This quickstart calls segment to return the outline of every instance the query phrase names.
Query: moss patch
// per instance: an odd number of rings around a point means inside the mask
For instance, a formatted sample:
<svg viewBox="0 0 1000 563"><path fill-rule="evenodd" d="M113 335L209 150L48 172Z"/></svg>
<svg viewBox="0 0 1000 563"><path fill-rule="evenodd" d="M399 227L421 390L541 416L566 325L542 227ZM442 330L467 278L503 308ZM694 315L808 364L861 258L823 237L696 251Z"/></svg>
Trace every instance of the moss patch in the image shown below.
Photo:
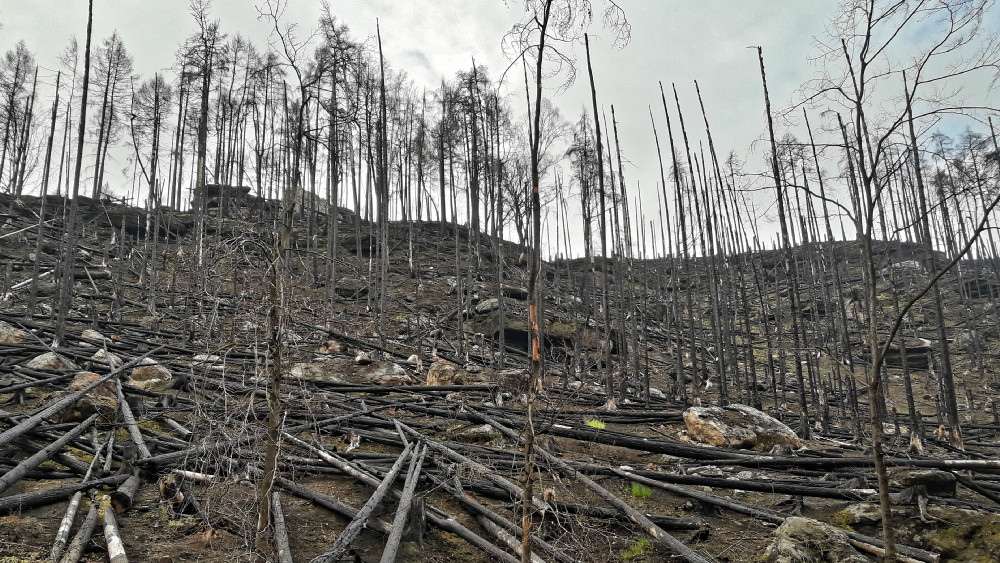
<svg viewBox="0 0 1000 563"><path fill-rule="evenodd" d="M964 561L976 563L1000 561L1000 515L987 515L954 508L939 508L931 513L944 521L935 524L932 530L918 531L916 538L923 538L929 548L941 553L943 560Z"/></svg>

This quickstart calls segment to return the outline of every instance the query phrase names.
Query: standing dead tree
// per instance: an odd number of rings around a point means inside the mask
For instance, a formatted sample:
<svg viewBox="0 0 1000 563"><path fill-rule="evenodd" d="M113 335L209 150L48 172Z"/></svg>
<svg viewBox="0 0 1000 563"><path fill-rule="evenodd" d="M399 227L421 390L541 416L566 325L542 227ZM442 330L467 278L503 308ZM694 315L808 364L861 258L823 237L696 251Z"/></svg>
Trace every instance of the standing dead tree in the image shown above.
<svg viewBox="0 0 1000 563"><path fill-rule="evenodd" d="M565 72L568 85L575 77L575 62L571 51L561 50L551 44L563 46L577 42L592 17L590 0L529 0L524 4L528 16L526 20L514 26L505 39L507 49L514 59L533 58L535 79L534 111L528 114L532 121L529 137L531 148L530 158L531 180L531 259L528 283L528 298L531 368L525 387L527 395L524 432L524 491L522 505L522 563L530 563L532 542L533 487L534 425L533 414L535 393L541 382L541 337L539 313L538 279L541 267L541 203L539 194L542 94L544 79ZM615 27L618 34L616 43L623 44L628 41L630 29L621 9L612 0L604 16L605 23ZM608 388L609 395L614 391Z"/></svg>
<svg viewBox="0 0 1000 563"><path fill-rule="evenodd" d="M75 224L79 207L79 189L82 164L87 108L87 102L90 74L90 56L93 21L93 0L90 0L88 6L88 17L87 34L84 61L84 70L77 150L73 186L73 196L64 231L65 241L63 248L62 270L57 317L56 335L54 340L53 347L57 347L63 343L65 336L66 322L72 300L73 280L73 267L76 255L76 228Z"/></svg>
<svg viewBox="0 0 1000 563"><path fill-rule="evenodd" d="M295 134L292 138L292 161L283 195L282 214L273 252L267 271L269 307L268 318L268 345L269 353L267 402L269 415L267 429L264 473L258 488L258 520L257 524L258 544L271 522L271 495L277 470L279 432L282 419L280 393L283 371L284 344L286 320L285 306L288 300L286 279L287 275L286 256L290 248L298 193L300 189L304 131L307 107L316 90L315 86L321 75L320 70L308 65L305 55L311 36L304 41L296 37L294 25L282 23L281 19L288 2L281 0L270 0L262 7L261 16L273 23L273 33L277 38L284 63L296 80L299 92L299 98L294 119Z"/></svg>
<svg viewBox="0 0 1000 563"><path fill-rule="evenodd" d="M870 353L869 394L874 461L879 484L886 561L895 561L894 535L882 440L881 389L883 365L904 318L916 302L934 288L943 275L965 255L982 232L987 220L1000 198L985 203L975 229L968 235L967 244L940 269L929 272L927 281L899 311L885 312L879 302L873 236L886 230L885 202L895 185L892 179L901 165L894 143L909 147L915 168L919 168L918 143L913 121L925 123L950 114L970 114L986 105L942 89L947 82L980 78L1000 70L1000 39L987 33L983 25L992 3L983 0L899 1L854 0L845 4L839 17L832 23L830 41L822 43L825 74L813 84L807 102L829 104L844 109L851 126L843 132L851 173L848 184L853 209L848 209L829 198L853 223L861 251L865 282L866 322L865 343ZM962 446L954 384L950 369L941 374L952 444ZM920 37L915 44L903 38ZM831 133L841 133L840 127L831 127Z"/></svg>

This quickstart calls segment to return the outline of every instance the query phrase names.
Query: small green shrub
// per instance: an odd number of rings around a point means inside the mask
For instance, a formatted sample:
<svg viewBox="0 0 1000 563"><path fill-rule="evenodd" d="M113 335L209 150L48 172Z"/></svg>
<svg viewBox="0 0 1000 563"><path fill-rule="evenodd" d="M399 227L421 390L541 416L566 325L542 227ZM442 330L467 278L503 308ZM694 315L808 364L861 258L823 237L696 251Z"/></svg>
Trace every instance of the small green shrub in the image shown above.
<svg viewBox="0 0 1000 563"><path fill-rule="evenodd" d="M604 429L607 427L603 421L596 419L589 419L585 421L586 425L599 429Z"/></svg>
<svg viewBox="0 0 1000 563"><path fill-rule="evenodd" d="M652 549L652 545L649 539L644 537L639 539L637 542L628 548L621 551L620 554L621 559L625 561L635 559L642 556L650 550Z"/></svg>
<svg viewBox="0 0 1000 563"><path fill-rule="evenodd" d="M651 489L641 484L642 483L632 482L631 485L631 493L633 497L638 498L649 498L651 495Z"/></svg>

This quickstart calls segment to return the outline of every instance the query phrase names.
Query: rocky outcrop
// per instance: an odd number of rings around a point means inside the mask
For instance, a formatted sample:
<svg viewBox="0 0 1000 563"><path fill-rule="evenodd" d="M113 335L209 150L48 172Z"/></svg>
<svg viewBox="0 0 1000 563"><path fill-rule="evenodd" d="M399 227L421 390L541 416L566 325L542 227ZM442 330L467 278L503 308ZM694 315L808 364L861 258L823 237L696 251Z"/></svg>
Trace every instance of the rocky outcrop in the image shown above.
<svg viewBox="0 0 1000 563"><path fill-rule="evenodd" d="M871 561L851 547L845 532L833 526L812 519L800 517L789 517L775 532L775 537L764 553L763 560L768 563L868 563Z"/></svg>
<svg viewBox="0 0 1000 563"><path fill-rule="evenodd" d="M499 310L500 306L499 298L490 298L480 302L475 306L474 311L477 314L485 314L489 313L493 311Z"/></svg>
<svg viewBox="0 0 1000 563"><path fill-rule="evenodd" d="M371 383L384 386L409 385L416 381L400 366L391 362L378 362L377 369L369 371L369 375ZM374 365L368 365L369 369Z"/></svg>
<svg viewBox="0 0 1000 563"><path fill-rule="evenodd" d="M778 445L796 448L800 447L799 439L791 429L777 420L758 410L748 406L739 404L731 404L724 407L691 407L684 411L683 416L686 425L688 436L695 440L719 447L767 451Z"/></svg>

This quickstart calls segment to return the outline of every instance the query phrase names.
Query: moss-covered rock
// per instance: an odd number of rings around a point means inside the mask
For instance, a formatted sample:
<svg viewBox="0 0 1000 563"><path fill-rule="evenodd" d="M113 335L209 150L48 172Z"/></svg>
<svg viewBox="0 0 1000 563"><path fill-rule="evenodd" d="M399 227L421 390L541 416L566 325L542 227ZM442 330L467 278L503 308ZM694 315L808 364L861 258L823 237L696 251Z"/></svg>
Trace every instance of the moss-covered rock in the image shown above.
<svg viewBox="0 0 1000 563"><path fill-rule="evenodd" d="M982 512L932 504L927 507L925 517L921 517L918 506L894 505L892 512L898 542L941 554L941 561L981 563L1000 561L1000 515L987 512ZM881 528L881 513L877 503L855 503L835 514L833 519L837 524L864 533L877 535Z"/></svg>
<svg viewBox="0 0 1000 563"><path fill-rule="evenodd" d="M904 536L911 537L913 544L940 553L943 561L957 561L973 563L983 563L1000 561L1000 515L942 506L932 506L927 510L936 521L926 524L921 523L919 518L903 521Z"/></svg>
<svg viewBox="0 0 1000 563"><path fill-rule="evenodd" d="M869 559L863 556L851 547L845 532L831 525L822 523L812 519L799 517L789 517L775 532L775 537L764 553L763 560L767 563L870 563Z"/></svg>

